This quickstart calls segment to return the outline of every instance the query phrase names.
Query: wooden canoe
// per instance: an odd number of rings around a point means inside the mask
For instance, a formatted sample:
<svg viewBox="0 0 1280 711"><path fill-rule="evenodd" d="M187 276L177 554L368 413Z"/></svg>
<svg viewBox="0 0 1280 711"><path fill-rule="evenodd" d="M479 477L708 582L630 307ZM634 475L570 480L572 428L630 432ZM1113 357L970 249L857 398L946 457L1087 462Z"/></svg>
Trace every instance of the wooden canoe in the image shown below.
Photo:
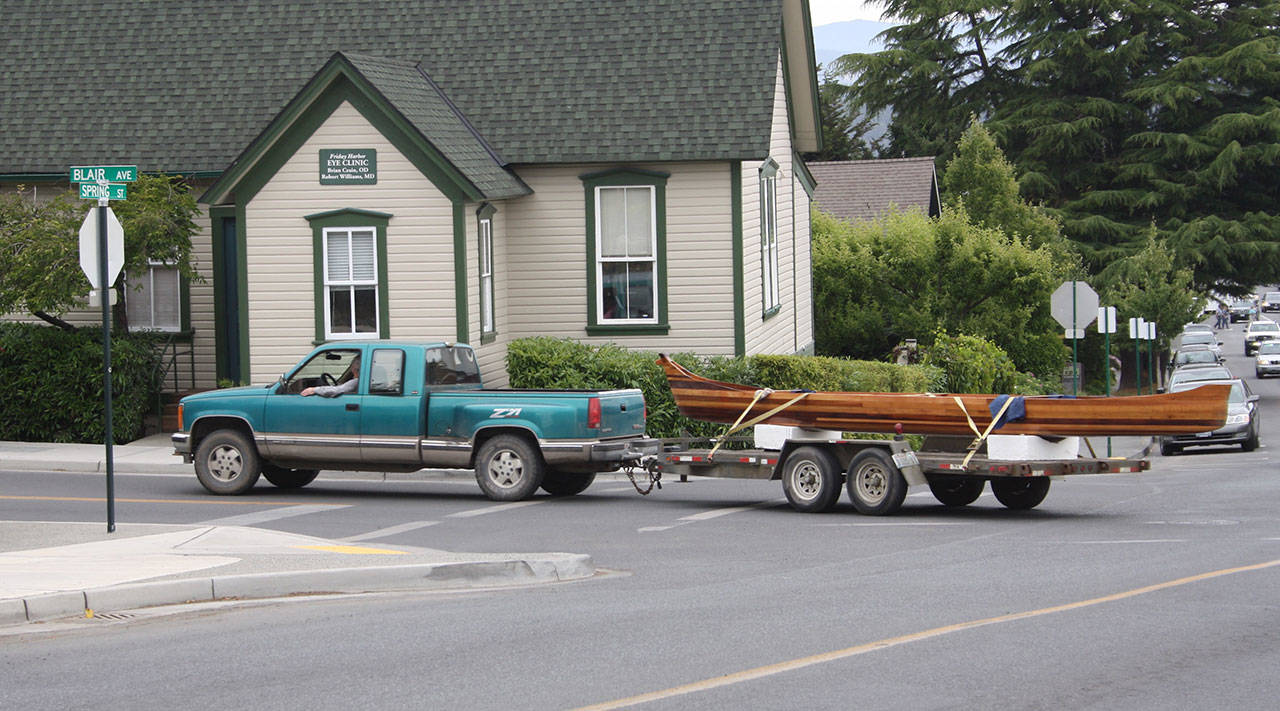
<svg viewBox="0 0 1280 711"><path fill-rule="evenodd" d="M986 431L994 417L990 407L999 395L837 392L812 392L800 397L803 391L764 391L752 386L715 381L692 373L663 354L657 362L664 370L680 413L695 420L731 424L748 421L790 403L760 422L769 424L838 431L892 433L899 424L905 433L966 435ZM1079 397L1025 396L1025 416L994 429L992 434L1024 434L1058 436L1088 436L1167 435L1211 431L1226 424L1229 384L1209 384L1177 393L1116 397L1086 396Z"/></svg>

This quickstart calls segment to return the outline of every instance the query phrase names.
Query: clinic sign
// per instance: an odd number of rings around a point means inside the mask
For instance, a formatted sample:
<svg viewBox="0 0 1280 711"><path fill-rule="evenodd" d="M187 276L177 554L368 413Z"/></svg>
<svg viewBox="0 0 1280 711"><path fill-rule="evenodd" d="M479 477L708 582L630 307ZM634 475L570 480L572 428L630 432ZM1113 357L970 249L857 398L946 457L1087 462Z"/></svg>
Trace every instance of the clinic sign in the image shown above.
<svg viewBox="0 0 1280 711"><path fill-rule="evenodd" d="M377 170L376 149L319 149L319 184L324 185L371 185L377 183Z"/></svg>

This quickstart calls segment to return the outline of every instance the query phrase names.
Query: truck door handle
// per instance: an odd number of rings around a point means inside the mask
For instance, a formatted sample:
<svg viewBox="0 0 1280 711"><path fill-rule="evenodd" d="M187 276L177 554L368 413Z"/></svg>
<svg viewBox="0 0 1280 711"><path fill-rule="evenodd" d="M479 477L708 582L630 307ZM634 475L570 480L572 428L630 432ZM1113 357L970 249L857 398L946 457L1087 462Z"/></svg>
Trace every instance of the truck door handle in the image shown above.
<svg viewBox="0 0 1280 711"><path fill-rule="evenodd" d="M355 403L347 403L344 408L348 411L359 411L359 404Z"/></svg>

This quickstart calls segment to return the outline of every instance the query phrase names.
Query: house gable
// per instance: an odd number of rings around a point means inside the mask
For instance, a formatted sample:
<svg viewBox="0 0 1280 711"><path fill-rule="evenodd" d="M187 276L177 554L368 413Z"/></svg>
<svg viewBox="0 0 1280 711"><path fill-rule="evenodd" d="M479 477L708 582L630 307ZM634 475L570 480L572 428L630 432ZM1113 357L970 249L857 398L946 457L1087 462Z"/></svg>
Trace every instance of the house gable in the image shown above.
<svg viewBox="0 0 1280 711"><path fill-rule="evenodd" d="M371 57L355 57L337 53L303 88L204 194L200 201L214 205L232 201L245 204L343 102L348 102L443 192L454 200L475 200L511 197L529 193L528 188L499 164L497 156L416 65Z"/></svg>

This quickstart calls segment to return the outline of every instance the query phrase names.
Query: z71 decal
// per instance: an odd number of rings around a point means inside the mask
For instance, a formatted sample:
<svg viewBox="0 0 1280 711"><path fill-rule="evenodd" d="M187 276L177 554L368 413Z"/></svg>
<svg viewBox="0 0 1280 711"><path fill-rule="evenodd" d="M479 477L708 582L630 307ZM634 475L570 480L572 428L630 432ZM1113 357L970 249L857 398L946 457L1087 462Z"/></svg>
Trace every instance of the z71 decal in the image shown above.
<svg viewBox="0 0 1280 711"><path fill-rule="evenodd" d="M519 417L522 411L522 408L495 408L490 417L493 418L512 418Z"/></svg>

